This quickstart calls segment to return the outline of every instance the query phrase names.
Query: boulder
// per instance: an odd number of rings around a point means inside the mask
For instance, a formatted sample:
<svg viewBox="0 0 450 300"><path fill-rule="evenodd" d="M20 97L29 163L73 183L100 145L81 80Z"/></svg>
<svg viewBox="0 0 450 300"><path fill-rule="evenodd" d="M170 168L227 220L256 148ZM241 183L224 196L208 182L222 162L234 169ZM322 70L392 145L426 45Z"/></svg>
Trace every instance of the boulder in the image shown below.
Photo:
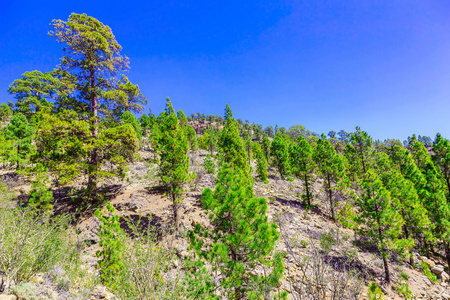
<svg viewBox="0 0 450 300"><path fill-rule="evenodd" d="M430 269L432 273L436 274L439 278L441 275L444 271L444 266L443 266L439 264L437 265L435 265Z"/></svg>
<svg viewBox="0 0 450 300"><path fill-rule="evenodd" d="M450 275L448 275L445 271L441 273L441 279L444 281L448 281L450 277Z"/></svg>
<svg viewBox="0 0 450 300"><path fill-rule="evenodd" d="M434 260L433 262L431 259L426 258L422 260L424 261L423 262L431 268L435 266Z"/></svg>

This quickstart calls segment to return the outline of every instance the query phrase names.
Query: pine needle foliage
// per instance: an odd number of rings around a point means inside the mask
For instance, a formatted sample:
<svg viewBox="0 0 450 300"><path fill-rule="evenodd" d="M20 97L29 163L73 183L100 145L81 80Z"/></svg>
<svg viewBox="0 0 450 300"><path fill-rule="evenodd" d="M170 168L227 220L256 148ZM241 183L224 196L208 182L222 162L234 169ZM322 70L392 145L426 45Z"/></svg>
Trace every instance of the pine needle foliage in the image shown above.
<svg viewBox="0 0 450 300"><path fill-rule="evenodd" d="M313 196L312 191L313 174L315 167L312 154L313 154L312 148L306 139L301 135L299 135L296 142L291 143L289 148L290 156L290 163L293 174L299 178L303 180L305 193L302 197L304 206L311 209Z"/></svg>
<svg viewBox="0 0 450 300"><path fill-rule="evenodd" d="M178 118L173 108L171 101L168 97L165 111L161 113L159 127L159 149L160 159L159 176L162 183L166 188L169 196L172 202L174 225L178 232L178 207L182 200L183 188L183 184L189 180L189 159L187 155L188 149L188 142L183 129L180 125Z"/></svg>
<svg viewBox="0 0 450 300"><path fill-rule="evenodd" d="M383 260L386 281L390 283L390 274L388 261L388 257L391 250L409 250L412 246L414 242L410 239L401 239L402 226L405 222L402 217L394 208L399 206L397 198L392 199L390 193L384 186L378 175L372 171L368 171L362 184L364 192L357 200L356 204L359 210L359 221L362 225L359 232L363 236L370 238L376 245Z"/></svg>
<svg viewBox="0 0 450 300"><path fill-rule="evenodd" d="M11 119L5 130L5 139L12 141L13 145L12 150L9 154L8 161L13 164L16 164L16 167L19 168L21 164L25 164L27 163L33 148L32 141L33 140L34 128L29 125L28 121L24 115L20 113L15 113Z"/></svg>
<svg viewBox="0 0 450 300"><path fill-rule="evenodd" d="M272 263L267 259L274 249L275 243L279 236L276 225L268 221L267 214L267 201L263 198L257 198L253 196L252 182L247 176L245 172L225 164L219 173L216 186L213 192L209 187L203 191L201 200L204 207L210 214L211 221L214 227L212 231L197 225L190 233L191 246L199 257L211 263L213 267L213 273L217 274L224 293L231 299L242 299L247 298L258 299L267 294L277 286L282 274L283 267L281 257L276 256ZM260 264L271 266L273 270L269 276L258 275L255 271Z"/></svg>

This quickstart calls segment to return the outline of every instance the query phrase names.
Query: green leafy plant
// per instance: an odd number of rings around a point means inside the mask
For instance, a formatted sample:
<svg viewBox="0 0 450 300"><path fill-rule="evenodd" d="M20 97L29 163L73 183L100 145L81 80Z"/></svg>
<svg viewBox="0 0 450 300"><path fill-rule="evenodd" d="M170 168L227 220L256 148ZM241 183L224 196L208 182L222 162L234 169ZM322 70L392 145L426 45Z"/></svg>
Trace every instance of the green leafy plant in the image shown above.
<svg viewBox="0 0 450 300"><path fill-rule="evenodd" d="M431 281L435 283L438 283L438 279L437 279L436 275L431 272L429 267L426 263L422 261L421 264L422 270L423 272L430 280Z"/></svg>
<svg viewBox="0 0 450 300"><path fill-rule="evenodd" d="M406 283L400 283L395 287L398 292L402 295L404 299L415 299L413 296L408 284Z"/></svg>
<svg viewBox="0 0 450 300"><path fill-rule="evenodd" d="M203 165L206 172L206 173L210 174L214 174L215 173L215 169L216 167L211 155L206 155L206 156L203 161L204 163Z"/></svg>
<svg viewBox="0 0 450 300"><path fill-rule="evenodd" d="M124 250L123 240L124 232L120 227L119 216L113 214L115 210L113 206L109 202L106 207L107 211L112 215L106 216L100 209L96 210L95 214L101 223L99 232L98 233L100 240L99 244L103 249L96 252L96 256L100 258L98 262L98 267L100 270L101 278L105 285L113 289L117 289L119 284L118 279L123 274L125 267L122 258Z"/></svg>
<svg viewBox="0 0 450 300"><path fill-rule="evenodd" d="M382 291L376 282L370 282L368 286L368 299L371 300L380 300L384 298L383 296L383 292Z"/></svg>

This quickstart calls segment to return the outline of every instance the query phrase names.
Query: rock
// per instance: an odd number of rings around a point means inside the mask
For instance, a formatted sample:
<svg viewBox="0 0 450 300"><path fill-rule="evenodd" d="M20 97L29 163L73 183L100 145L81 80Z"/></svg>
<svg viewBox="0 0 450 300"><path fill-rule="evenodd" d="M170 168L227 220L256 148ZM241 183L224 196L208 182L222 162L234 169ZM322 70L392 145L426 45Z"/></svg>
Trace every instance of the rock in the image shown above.
<svg viewBox="0 0 450 300"><path fill-rule="evenodd" d="M431 268L435 266L434 260L433 262L431 259L426 258L422 261Z"/></svg>
<svg viewBox="0 0 450 300"><path fill-rule="evenodd" d="M37 284L41 284L44 283L44 279L40 276L33 276L30 280L30 282Z"/></svg>
<svg viewBox="0 0 450 300"><path fill-rule="evenodd" d="M440 265L433 265L435 266L431 267L431 272L435 274L439 277L441 276L441 275L444 271L444 266Z"/></svg>
<svg viewBox="0 0 450 300"><path fill-rule="evenodd" d="M445 283L445 281L448 281L450 277L450 275L448 275L445 271L441 273L441 278L444 282L442 283ZM447 284L444 285L447 286Z"/></svg>
<svg viewBox="0 0 450 300"><path fill-rule="evenodd" d="M14 295L0 295L0 300L15 300L18 298Z"/></svg>
<svg viewBox="0 0 450 300"><path fill-rule="evenodd" d="M107 300L112 299L114 298L114 294L113 294L108 291L107 290L105 286L97 285L94 289L92 293L93 298L90 299L105 299Z"/></svg>
<svg viewBox="0 0 450 300"><path fill-rule="evenodd" d="M442 299L447 300L449 300L450 299L450 295L446 293L442 293L444 294L441 294Z"/></svg>

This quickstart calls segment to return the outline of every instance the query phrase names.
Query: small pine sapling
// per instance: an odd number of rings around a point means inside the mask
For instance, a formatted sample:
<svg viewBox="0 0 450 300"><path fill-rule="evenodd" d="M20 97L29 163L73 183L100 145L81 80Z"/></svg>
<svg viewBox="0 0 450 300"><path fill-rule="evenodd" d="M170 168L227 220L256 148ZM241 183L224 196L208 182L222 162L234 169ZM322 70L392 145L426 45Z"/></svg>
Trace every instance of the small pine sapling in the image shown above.
<svg viewBox="0 0 450 300"><path fill-rule="evenodd" d="M99 232L98 233L100 240L99 244L103 249L96 252L96 256L100 258L98 262L98 267L100 270L101 278L104 284L114 290L118 288L118 280L123 273L125 269L122 258L124 247L122 243L124 232L121 228L118 215L113 215L115 209L109 202L106 207L111 216L105 216L99 209L94 213L101 223Z"/></svg>

